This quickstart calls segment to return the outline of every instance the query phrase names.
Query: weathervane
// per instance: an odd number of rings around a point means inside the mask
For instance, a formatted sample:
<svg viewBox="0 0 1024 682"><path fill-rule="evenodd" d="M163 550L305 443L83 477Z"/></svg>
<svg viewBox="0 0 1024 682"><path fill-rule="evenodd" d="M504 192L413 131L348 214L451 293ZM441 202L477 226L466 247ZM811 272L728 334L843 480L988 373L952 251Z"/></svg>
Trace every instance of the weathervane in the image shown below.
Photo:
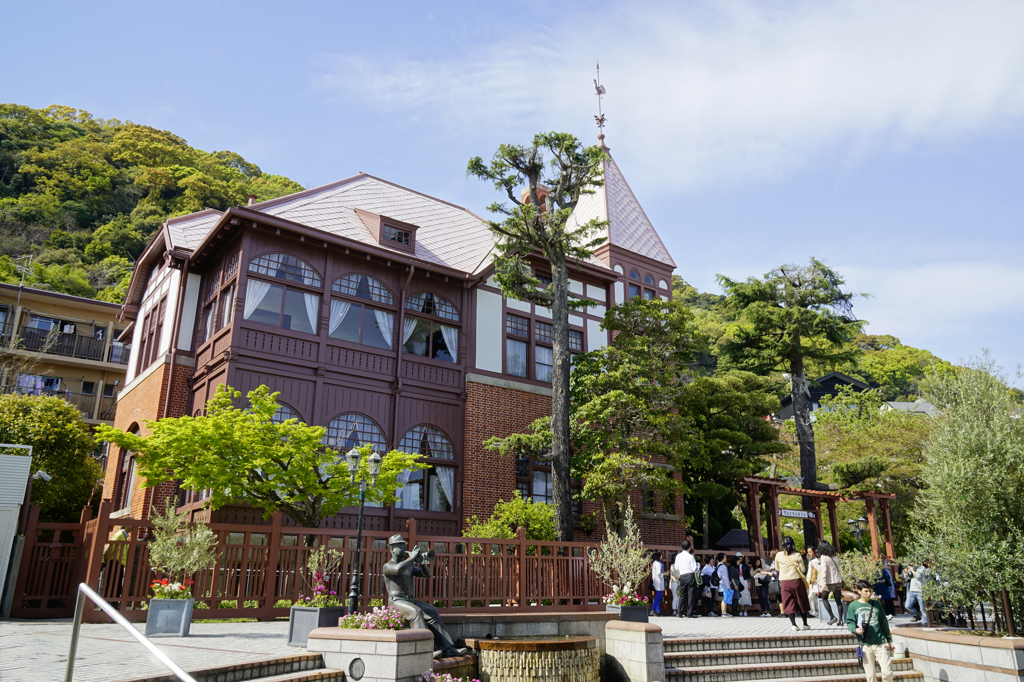
<svg viewBox="0 0 1024 682"><path fill-rule="evenodd" d="M606 94L606 90L604 86L600 84L600 68L598 61L597 66L597 77L594 81L598 102L598 106L599 114L594 117L599 130L598 138L600 142L602 149L608 149L604 142L605 137L603 130L606 120L602 112L601 103L601 99L602 95Z"/></svg>

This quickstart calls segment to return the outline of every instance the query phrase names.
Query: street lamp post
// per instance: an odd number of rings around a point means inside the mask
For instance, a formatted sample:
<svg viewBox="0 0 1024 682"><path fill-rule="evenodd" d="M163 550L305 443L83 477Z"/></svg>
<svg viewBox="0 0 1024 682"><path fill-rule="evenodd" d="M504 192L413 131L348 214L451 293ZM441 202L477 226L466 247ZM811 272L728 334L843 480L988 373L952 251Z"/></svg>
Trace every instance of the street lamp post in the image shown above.
<svg viewBox="0 0 1024 682"><path fill-rule="evenodd" d="M349 606L348 610L350 614L358 611L361 586L361 541L363 526L365 500L367 484L365 478L360 484L359 507L357 529L355 558L352 567L352 576L349 594ZM361 453L353 447L345 456L351 482L355 483L355 477L359 469ZM371 479L371 485L375 485L376 481L381 469L382 457L374 451L368 459L368 468Z"/></svg>
<svg viewBox="0 0 1024 682"><path fill-rule="evenodd" d="M855 536L857 540L859 550L863 555L862 537L863 531L861 528L861 523L867 523L867 519L863 517L856 519L849 519L847 522Z"/></svg>

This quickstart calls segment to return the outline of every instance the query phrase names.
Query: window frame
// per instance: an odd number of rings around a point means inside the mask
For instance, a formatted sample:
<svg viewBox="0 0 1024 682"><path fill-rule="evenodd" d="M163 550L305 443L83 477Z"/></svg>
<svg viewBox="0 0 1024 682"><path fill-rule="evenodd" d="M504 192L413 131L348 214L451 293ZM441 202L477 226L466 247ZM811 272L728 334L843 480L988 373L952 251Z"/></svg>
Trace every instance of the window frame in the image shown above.
<svg viewBox="0 0 1024 682"><path fill-rule="evenodd" d="M277 324L246 318L243 310L242 319L246 324L262 326L268 329L283 330L284 332L304 334L313 337L319 336L321 331L320 327L323 311L324 293L322 289L318 290L310 287L301 286L292 286L292 283L287 283L283 280L273 281L249 276L246 283L246 298L249 294L249 282L258 281L274 286L282 287L283 291L281 299L281 306L279 312L279 320ZM312 332L283 327L284 312L289 290L303 295L310 294L318 296L319 300L317 315L315 319L315 326ZM253 313L257 312L254 308Z"/></svg>
<svg viewBox="0 0 1024 682"><path fill-rule="evenodd" d="M417 429L422 428L434 429L442 436L451 448L452 458L423 455L418 447L415 452L409 453L420 455L422 463L430 465L429 469L424 470L423 489L425 504L419 509L398 506L398 502L393 503L396 511L433 514L456 515L458 496L457 489L461 464L456 444L445 431L438 426L428 423L419 423L408 428L398 442L396 449L406 453L410 451L402 447L402 443ZM429 509L429 480L430 476L437 477L434 471L439 467L445 467L453 470L453 484L452 497L450 501L451 511L442 511Z"/></svg>
<svg viewBox="0 0 1024 682"><path fill-rule="evenodd" d="M336 299L371 310L377 309L392 314L392 348L385 348L363 343L363 338L365 331L362 319L360 321L360 338L358 342L332 336L330 328L331 319L331 308L327 308L328 322L326 328L328 341L332 343L350 344L373 349L371 352L396 354L395 346L398 338L397 322L401 316L397 298L388 286L378 278L368 273L357 271L344 273L333 280L325 295L328 302ZM392 298L392 303L381 302L372 297L368 298L336 290L336 286L340 287L340 282L347 277L361 277L365 277L379 284L382 289Z"/></svg>
<svg viewBox="0 0 1024 682"><path fill-rule="evenodd" d="M465 340L461 313L452 301L445 296L431 291L420 291L406 298L402 306L402 329L396 330L396 340L404 336L404 320L410 318L430 324L428 351L428 355L423 355L410 352L405 349L407 340L403 340L400 345L400 353L414 357L421 361L427 360L444 364L440 366L462 366L465 362L465 353L460 353L459 345ZM457 319L453 320L437 314L425 313L409 308L411 299L422 294L428 294L439 297L451 307ZM434 335L439 332L439 326L447 326L455 329L457 333L457 342L454 356L452 361L434 357L433 340Z"/></svg>
<svg viewBox="0 0 1024 682"><path fill-rule="evenodd" d="M505 304L505 324L502 334L502 374L511 377L521 380L528 380L544 386L552 386L552 381L537 378L537 347L552 349L553 355L553 338L549 341L538 339L538 331L540 324L553 326L551 319L531 313L509 308ZM526 343L526 375L522 376L509 372L508 349L507 343L511 340ZM581 325L576 325L570 321L570 360L576 355L584 351L586 340L585 322ZM527 334L523 336L509 333L509 317L522 319L527 321ZM572 346L573 333L577 334L580 341L580 350L575 350ZM552 356L552 373L555 360Z"/></svg>

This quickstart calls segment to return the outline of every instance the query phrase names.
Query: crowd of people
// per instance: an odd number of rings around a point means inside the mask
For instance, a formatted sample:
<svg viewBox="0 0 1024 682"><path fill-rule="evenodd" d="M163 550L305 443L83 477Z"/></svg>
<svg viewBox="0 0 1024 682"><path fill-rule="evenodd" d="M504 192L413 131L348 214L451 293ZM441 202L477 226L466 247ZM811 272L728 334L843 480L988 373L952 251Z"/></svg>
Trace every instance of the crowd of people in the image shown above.
<svg viewBox="0 0 1024 682"><path fill-rule="evenodd" d="M761 617L772 617L777 607L779 616L788 617L793 631L810 630L807 616L818 617L818 603L828 617L828 625L847 628L856 635L867 679L874 680L877 666L884 680L892 681L890 620L896 615L897 605L915 621L929 625L921 588L930 577L927 565L900 565L883 558L881 574L874 583L863 580L856 581L858 598L843 599L843 580L835 549L828 541L821 541L817 547L798 551L792 538L784 537L781 549L767 563L757 556L748 557L742 553L695 556L691 541L684 540L678 553L665 558L659 550L652 554L651 582L654 593L651 615L671 615L682 618L715 617L746 617L754 604L758 605Z"/></svg>

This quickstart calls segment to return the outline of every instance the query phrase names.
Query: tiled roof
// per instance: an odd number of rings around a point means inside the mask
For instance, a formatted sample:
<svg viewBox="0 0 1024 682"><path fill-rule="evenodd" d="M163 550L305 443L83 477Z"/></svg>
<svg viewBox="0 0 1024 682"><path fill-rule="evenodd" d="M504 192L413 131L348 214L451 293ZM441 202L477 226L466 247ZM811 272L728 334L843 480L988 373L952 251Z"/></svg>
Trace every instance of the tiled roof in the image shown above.
<svg viewBox="0 0 1024 682"><path fill-rule="evenodd" d="M592 219L607 220L609 224L604 235L609 243L666 264L675 269L675 263L629 186L614 159L610 157L604 164L604 186L595 188L594 194L582 195L571 219L576 225L583 224Z"/></svg>
<svg viewBox="0 0 1024 682"><path fill-rule="evenodd" d="M493 238L485 223L467 210L371 176L362 174L351 179L287 197L254 205L249 208L333 234L387 249L388 245L379 243L355 213L357 208L417 226L415 256L423 260L466 272L476 272L493 246ZM392 250L399 254L406 253L398 248Z"/></svg>
<svg viewBox="0 0 1024 682"><path fill-rule="evenodd" d="M166 220L167 230L170 240L169 248L177 250L185 250L192 251L197 247L216 224L223 213L214 209L206 209L199 212Z"/></svg>

